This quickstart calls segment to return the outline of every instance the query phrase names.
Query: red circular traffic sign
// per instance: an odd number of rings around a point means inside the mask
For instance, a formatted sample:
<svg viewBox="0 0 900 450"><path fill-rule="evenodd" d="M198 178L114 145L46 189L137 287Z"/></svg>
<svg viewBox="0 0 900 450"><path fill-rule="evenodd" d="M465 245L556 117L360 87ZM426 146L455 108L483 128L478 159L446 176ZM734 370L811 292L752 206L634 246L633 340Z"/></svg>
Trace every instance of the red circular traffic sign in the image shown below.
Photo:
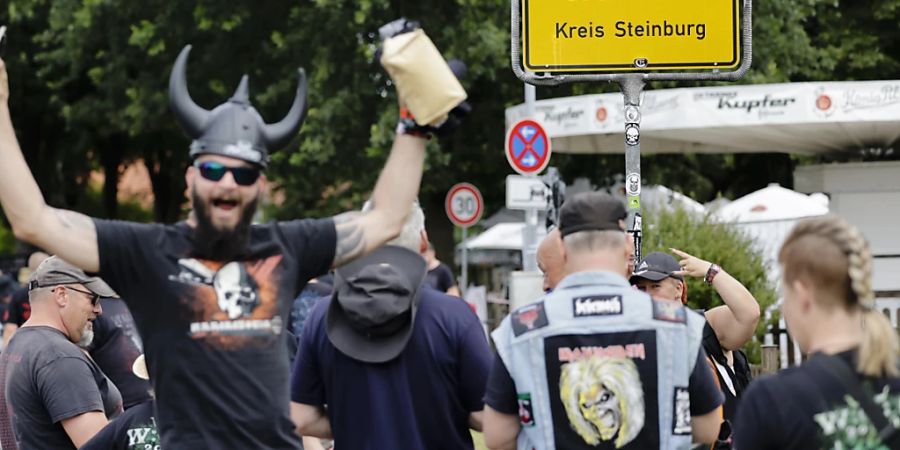
<svg viewBox="0 0 900 450"><path fill-rule="evenodd" d="M543 126L535 120L525 119L516 123L508 130L505 141L505 153L508 161L514 170L523 175L531 175L540 173L548 165L551 154L551 145L550 140Z"/></svg>
<svg viewBox="0 0 900 450"><path fill-rule="evenodd" d="M473 185L469 183L458 183L451 188L448 193L445 200L445 208L448 218L456 225L462 227L468 227L473 225L480 220L483 210L483 199L479 190Z"/></svg>

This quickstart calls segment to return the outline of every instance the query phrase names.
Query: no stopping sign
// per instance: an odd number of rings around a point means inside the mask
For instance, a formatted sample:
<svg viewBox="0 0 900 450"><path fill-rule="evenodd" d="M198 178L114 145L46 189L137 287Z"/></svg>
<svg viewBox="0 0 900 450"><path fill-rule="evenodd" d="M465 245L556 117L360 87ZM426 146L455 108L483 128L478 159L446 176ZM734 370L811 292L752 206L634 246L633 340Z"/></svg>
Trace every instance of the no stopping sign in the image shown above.
<svg viewBox="0 0 900 450"><path fill-rule="evenodd" d="M480 220L483 210L483 200L479 190L470 183L458 183L451 188L446 197L445 202L445 208L448 218L456 225L462 227L468 227L473 225Z"/></svg>

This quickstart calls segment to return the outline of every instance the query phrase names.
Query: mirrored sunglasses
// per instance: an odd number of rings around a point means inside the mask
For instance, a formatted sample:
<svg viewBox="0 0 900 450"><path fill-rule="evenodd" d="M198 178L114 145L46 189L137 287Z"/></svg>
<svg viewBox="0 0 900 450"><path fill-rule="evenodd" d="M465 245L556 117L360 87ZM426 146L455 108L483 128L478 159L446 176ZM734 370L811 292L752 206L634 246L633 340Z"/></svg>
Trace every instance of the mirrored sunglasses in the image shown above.
<svg viewBox="0 0 900 450"><path fill-rule="evenodd" d="M197 162L193 165L199 170L201 176L206 179L211 181L218 182L224 177L227 172L231 172L233 178L238 185L247 186L254 184L259 179L261 172L259 168L251 167L229 167L217 162L207 161L205 162Z"/></svg>

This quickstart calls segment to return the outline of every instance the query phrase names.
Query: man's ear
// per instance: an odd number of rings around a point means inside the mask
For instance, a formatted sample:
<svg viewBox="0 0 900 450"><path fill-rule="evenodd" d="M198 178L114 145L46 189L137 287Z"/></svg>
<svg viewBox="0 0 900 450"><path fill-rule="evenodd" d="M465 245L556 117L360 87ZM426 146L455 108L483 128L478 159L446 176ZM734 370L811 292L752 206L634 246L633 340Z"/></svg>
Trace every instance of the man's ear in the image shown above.
<svg viewBox="0 0 900 450"><path fill-rule="evenodd" d="M193 165L189 165L186 170L185 175L185 185L189 193L190 191L197 173L196 174L197 169Z"/></svg>
<svg viewBox="0 0 900 450"><path fill-rule="evenodd" d="M266 175L265 173L261 173L259 180L259 187L261 191L265 192L267 187L268 180Z"/></svg>
<svg viewBox="0 0 900 450"><path fill-rule="evenodd" d="M427 252L428 248L428 244L429 242L427 232L423 229L420 234L420 245L419 252L422 256L423 255Z"/></svg>
<svg viewBox="0 0 900 450"><path fill-rule="evenodd" d="M67 305L68 301L67 289L61 289L57 288L52 291L53 299L58 306L62 308Z"/></svg>
<svg viewBox="0 0 900 450"><path fill-rule="evenodd" d="M808 285L802 280L798 278L791 283L791 287L795 294L795 298L802 311L805 313L810 311L814 307L813 291L809 285Z"/></svg>

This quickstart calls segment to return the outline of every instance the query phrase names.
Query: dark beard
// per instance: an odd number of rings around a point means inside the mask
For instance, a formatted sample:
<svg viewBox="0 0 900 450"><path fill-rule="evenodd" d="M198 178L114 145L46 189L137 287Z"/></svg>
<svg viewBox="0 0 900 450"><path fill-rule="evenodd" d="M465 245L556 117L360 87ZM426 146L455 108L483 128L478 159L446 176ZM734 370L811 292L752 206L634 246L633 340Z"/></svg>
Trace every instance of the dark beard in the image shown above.
<svg viewBox="0 0 900 450"><path fill-rule="evenodd" d="M192 200L196 224L194 231L194 254L198 257L214 261L231 261L238 260L247 253L247 244L249 240L249 231L253 216L257 208L257 198L247 204L241 214L240 220L232 230L225 230L215 227L211 220L209 208L209 204L197 196L196 192L192 192Z"/></svg>

